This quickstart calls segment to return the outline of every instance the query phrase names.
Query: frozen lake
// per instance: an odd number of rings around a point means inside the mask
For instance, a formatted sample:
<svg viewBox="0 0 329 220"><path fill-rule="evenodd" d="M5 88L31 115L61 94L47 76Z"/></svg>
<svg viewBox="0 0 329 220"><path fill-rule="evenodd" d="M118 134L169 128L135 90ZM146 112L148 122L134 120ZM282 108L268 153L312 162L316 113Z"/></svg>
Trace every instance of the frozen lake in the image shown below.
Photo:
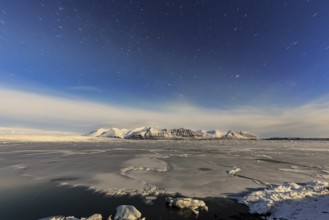
<svg viewBox="0 0 329 220"><path fill-rule="evenodd" d="M0 168L11 168L22 175L54 184L89 187L106 193L111 196L126 195L141 195L169 193L179 193L185 196L204 198L209 197L216 197L235 196L241 193L271 185L277 185L291 181L303 183L314 180L329 181L329 142L319 141L266 141L260 140L250 141L123 141L114 140L105 142L84 142L40 143L4 142L0 143ZM11 182L1 181L0 188L4 189ZM230 174L233 169L236 173Z"/></svg>
<svg viewBox="0 0 329 220"><path fill-rule="evenodd" d="M288 181L305 182L316 179L323 180L329 180L329 142L313 141L258 141L118 141L99 143L0 143L0 166L19 169L21 173L37 179L73 185L81 185L103 190L112 195L125 193L136 194L143 194L161 192L174 193L178 192L186 196L205 197L220 197L232 193L243 192L249 188L258 188L268 184L281 184ZM238 167L242 170L234 176L226 173L234 167Z"/></svg>

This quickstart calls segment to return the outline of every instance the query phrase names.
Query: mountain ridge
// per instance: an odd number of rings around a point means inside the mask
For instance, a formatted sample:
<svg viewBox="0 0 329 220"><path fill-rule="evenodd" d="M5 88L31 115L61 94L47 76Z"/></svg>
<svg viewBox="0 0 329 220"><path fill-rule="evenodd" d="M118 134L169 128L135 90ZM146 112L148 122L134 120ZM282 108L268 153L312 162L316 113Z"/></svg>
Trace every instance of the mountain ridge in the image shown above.
<svg viewBox="0 0 329 220"><path fill-rule="evenodd" d="M259 138L251 133L243 131L234 131L230 130L226 132L217 129L208 131L204 130L194 130L186 128L175 128L171 129L163 128L161 129L153 127L141 127L132 129L121 128L100 128L90 132L86 136L99 137L117 138L124 139L140 139L163 140L190 139L212 139L235 140L254 140Z"/></svg>

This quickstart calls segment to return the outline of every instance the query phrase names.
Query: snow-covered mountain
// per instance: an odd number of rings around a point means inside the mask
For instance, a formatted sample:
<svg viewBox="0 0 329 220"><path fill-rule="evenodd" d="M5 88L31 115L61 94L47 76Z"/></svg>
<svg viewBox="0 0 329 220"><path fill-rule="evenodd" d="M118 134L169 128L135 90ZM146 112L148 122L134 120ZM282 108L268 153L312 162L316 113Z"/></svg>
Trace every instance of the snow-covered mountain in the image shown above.
<svg viewBox="0 0 329 220"><path fill-rule="evenodd" d="M236 131L238 132L232 131L228 131L226 134L221 137L221 139L229 139L227 140L236 139L257 139L257 137L253 134L247 132L241 131Z"/></svg>
<svg viewBox="0 0 329 220"><path fill-rule="evenodd" d="M111 128L100 128L96 130L89 133L88 136L98 137L102 137L119 138L125 138L126 134L130 131L129 129L125 129Z"/></svg>
<svg viewBox="0 0 329 220"><path fill-rule="evenodd" d="M204 130L199 130L195 131L190 129L183 128L173 129L160 129L152 127L138 127L140 128L130 129L108 128L101 128L91 132L87 136L100 137L118 138L125 139L151 139L153 140L164 139L213 139L238 140L242 139L246 140L251 139L257 139L257 137L251 133L240 131L236 131L238 132L233 131L223 132L219 130L212 130L208 131Z"/></svg>

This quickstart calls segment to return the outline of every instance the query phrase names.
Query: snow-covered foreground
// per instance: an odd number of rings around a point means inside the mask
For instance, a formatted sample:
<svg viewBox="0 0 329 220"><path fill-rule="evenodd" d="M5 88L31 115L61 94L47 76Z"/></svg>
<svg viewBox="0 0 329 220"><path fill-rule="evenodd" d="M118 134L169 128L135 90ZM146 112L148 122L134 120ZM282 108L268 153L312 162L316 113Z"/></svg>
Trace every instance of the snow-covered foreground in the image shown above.
<svg viewBox="0 0 329 220"><path fill-rule="evenodd" d="M19 169L22 174L31 176L37 179L72 185L84 185L111 195L124 194L145 194L174 193L178 192L185 196L194 197L217 197L226 196L239 197L254 210L257 205L265 205L264 200L275 203L272 208L265 210L272 212L272 217L290 217L287 219L307 219L305 212L314 219L329 219L328 211L322 211L329 206L326 185L317 193L315 188L311 188L310 183L306 186L299 184L284 185L287 194L295 195L297 189L304 191L308 190L307 196L287 197L281 197L274 186L289 182L305 183L315 180L329 182L329 143L318 141L229 141L220 140L204 141L147 141L117 140L104 142L70 142L60 143L50 142L28 143L9 141L0 141L0 167L11 167L15 169ZM258 199L250 200L255 195L250 192L267 189L258 193Z"/></svg>
<svg viewBox="0 0 329 220"><path fill-rule="evenodd" d="M314 181L303 184L289 183L258 191L252 192L245 196L240 198L240 202L249 206L251 213L265 214L270 213L269 219L320 219L324 220L329 218L329 185L327 182Z"/></svg>

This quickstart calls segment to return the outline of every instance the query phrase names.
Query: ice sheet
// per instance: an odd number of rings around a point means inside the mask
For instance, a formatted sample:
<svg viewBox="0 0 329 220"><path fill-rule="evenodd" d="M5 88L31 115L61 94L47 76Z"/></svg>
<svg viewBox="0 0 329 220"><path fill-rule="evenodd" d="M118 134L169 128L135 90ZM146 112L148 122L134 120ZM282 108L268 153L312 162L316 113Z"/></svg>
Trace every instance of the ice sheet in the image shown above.
<svg viewBox="0 0 329 220"><path fill-rule="evenodd" d="M315 180L329 181L329 166L328 162L329 154L329 142L319 141L266 141L262 140L248 141L227 141L223 140L201 141L120 141L116 140L109 142L46 142L35 143L13 142L0 143L0 166L19 169L22 174L38 179L72 185L82 185L111 194L146 194L178 193L190 197L212 197L231 196L274 185L280 185L286 182L292 182L303 183ZM233 175L226 172L238 167L240 170Z"/></svg>

